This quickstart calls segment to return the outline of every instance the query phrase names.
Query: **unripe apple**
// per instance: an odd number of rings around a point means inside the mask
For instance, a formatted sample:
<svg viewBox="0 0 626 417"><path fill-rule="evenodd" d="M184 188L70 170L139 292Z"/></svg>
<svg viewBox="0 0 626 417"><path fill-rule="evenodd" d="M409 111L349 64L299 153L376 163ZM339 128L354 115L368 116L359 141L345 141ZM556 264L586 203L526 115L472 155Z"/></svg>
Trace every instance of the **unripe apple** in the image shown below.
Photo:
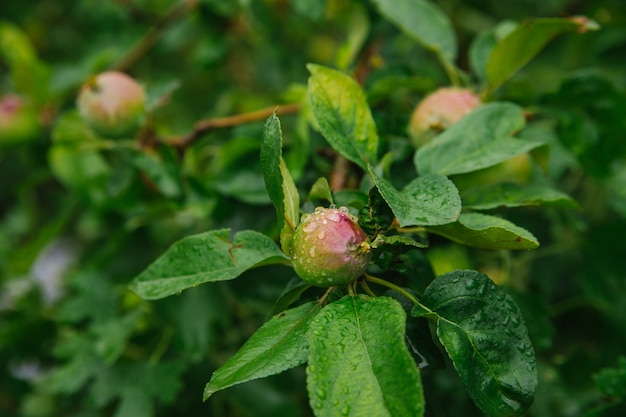
<svg viewBox="0 0 626 417"><path fill-rule="evenodd" d="M413 112L410 122L408 132L415 146L422 146L433 137L442 131L455 123L482 103L479 97L472 90L453 87L445 87L437 90L423 99L417 106Z"/></svg>
<svg viewBox="0 0 626 417"><path fill-rule="evenodd" d="M337 208L328 208L318 207L313 214L305 214L294 235L292 249L292 263L296 272L304 281L316 286L325 287L349 284L363 274L371 258L371 250L368 237L345 207Z"/></svg>
<svg viewBox="0 0 626 417"><path fill-rule="evenodd" d="M15 144L27 142L35 139L40 132L40 124L37 113L34 108L20 97L13 94L8 94L0 97L0 144Z"/></svg>
<svg viewBox="0 0 626 417"><path fill-rule="evenodd" d="M115 138L133 134L143 122L145 117L146 95L143 87L131 77L118 71L106 71L91 78L81 87L77 101L78 109L84 121L97 133L105 137Z"/></svg>

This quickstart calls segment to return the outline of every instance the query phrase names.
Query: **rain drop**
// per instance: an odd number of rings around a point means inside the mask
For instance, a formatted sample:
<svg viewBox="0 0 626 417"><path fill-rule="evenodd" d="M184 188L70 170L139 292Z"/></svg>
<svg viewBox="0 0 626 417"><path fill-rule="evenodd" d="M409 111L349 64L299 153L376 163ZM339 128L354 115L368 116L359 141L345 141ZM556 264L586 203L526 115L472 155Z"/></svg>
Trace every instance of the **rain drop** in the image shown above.
<svg viewBox="0 0 626 417"><path fill-rule="evenodd" d="M312 221L308 223L306 223L303 227L303 231L307 233L309 233L316 229L318 227L318 223L316 222Z"/></svg>
<svg viewBox="0 0 626 417"><path fill-rule="evenodd" d="M325 230L321 230L318 234L318 238L321 240L324 240L326 236L326 234Z"/></svg>

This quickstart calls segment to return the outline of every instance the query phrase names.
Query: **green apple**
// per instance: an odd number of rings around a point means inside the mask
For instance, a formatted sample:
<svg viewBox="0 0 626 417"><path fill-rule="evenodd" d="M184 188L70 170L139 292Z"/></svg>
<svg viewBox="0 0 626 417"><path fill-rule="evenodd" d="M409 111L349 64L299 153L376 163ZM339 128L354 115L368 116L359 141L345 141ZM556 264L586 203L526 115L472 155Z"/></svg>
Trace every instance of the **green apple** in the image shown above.
<svg viewBox="0 0 626 417"><path fill-rule="evenodd" d="M80 89L77 100L78 109L84 121L99 135L110 138L117 138L132 135L141 125L145 120L146 95L143 86L126 74L116 71L107 71L90 78Z"/></svg>

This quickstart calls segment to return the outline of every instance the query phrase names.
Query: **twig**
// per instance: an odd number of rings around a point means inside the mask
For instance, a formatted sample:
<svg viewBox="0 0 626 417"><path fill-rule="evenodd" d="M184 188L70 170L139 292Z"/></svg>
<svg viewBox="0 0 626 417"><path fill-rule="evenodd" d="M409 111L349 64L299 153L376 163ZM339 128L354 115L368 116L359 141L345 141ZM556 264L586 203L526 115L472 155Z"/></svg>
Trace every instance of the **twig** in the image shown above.
<svg viewBox="0 0 626 417"><path fill-rule="evenodd" d="M169 145L181 148L187 147L194 141L210 130L220 128L226 128L265 119L276 111L277 116L296 113L300 110L300 105L296 103L279 106L274 106L246 113L231 116L216 118L205 119L199 121L194 124L193 131L185 135L163 139Z"/></svg>
<svg viewBox="0 0 626 417"><path fill-rule="evenodd" d="M135 65L158 41L168 27L178 20L185 16L199 4L199 0L182 0L171 8L166 15L161 18L155 25L150 28L147 32L111 69L121 71L127 71Z"/></svg>

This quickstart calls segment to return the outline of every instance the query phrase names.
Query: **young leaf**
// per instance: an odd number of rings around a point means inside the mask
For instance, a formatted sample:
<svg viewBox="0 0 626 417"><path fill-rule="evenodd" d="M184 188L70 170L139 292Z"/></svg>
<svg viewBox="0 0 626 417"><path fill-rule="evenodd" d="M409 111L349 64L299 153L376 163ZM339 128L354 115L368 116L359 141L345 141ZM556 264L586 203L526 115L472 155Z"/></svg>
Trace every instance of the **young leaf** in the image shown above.
<svg viewBox="0 0 626 417"><path fill-rule="evenodd" d="M536 186L523 186L512 183L503 183L488 186L473 188L462 194L463 207L478 210L486 210L500 207L543 206L557 206L574 208L578 206L574 200L565 194L557 190L548 187Z"/></svg>
<svg viewBox="0 0 626 417"><path fill-rule="evenodd" d="M229 239L231 233L230 229L222 229L187 237L175 243L162 255L131 282L130 289L145 299L159 299L179 292L185 289L204 283L234 279L247 270L259 266L286 262L287 258L269 237L249 229L235 233L231 243Z"/></svg>
<svg viewBox="0 0 626 417"><path fill-rule="evenodd" d="M492 166L542 145L542 142L516 139L510 135L524 127L525 121L522 108L512 103L502 102L483 104L422 147L415 153L414 162L419 173L424 174L433 173L443 175L461 174L474 171Z"/></svg>
<svg viewBox="0 0 626 417"><path fill-rule="evenodd" d="M400 304L396 300L386 297L347 296L326 306L314 320L309 331L310 352L307 371L307 386L312 407L316 416L320 417L341 415L364 416L423 416L424 402L419 372L405 344L404 338L406 315Z"/></svg>
<svg viewBox="0 0 626 417"><path fill-rule="evenodd" d="M297 189L282 156L282 133L279 119L274 112L267 120L264 129L263 140L260 152L260 161L266 188L270 198L276 209L279 223L281 227L281 247L285 253L290 254L291 241L299 220L299 208L300 202Z"/></svg>
<svg viewBox="0 0 626 417"><path fill-rule="evenodd" d="M434 174L421 176L412 181L401 191L396 190L390 183L375 173L370 166L369 173L377 188L394 213L401 227L414 226L430 226L447 224L456 221L461 211L461 202L458 191L452 182L444 176Z"/></svg>
<svg viewBox="0 0 626 417"><path fill-rule="evenodd" d="M488 84L487 95L494 91L539 53L549 41L558 35L567 32L594 30L598 29L598 24L591 20L584 18L541 18L521 24L507 36L496 44L490 55L486 70Z"/></svg>
<svg viewBox="0 0 626 417"><path fill-rule="evenodd" d="M273 317L254 333L235 355L228 360L224 365L214 372L210 380L205 387L202 400L206 400L214 393L225 388L255 379L277 374L286 370L302 364L307 360L308 351L307 332L313 320L320 311L320 305L316 302L311 302L278 314Z"/></svg>
<svg viewBox="0 0 626 417"><path fill-rule="evenodd" d="M311 74L308 84L309 94L314 114L322 134L334 149L348 159L360 166L365 170L367 163L375 163L377 159L378 141L378 134L364 93L358 84L349 76L341 72L320 65L308 64L307 68Z"/></svg>
<svg viewBox="0 0 626 417"><path fill-rule="evenodd" d="M328 180L323 177L319 177L312 186L309 192L308 198L310 201L315 200L324 200L331 204L334 204L334 200L329 185Z"/></svg>
<svg viewBox="0 0 626 417"><path fill-rule="evenodd" d="M494 417L504 417L521 415L533 401L537 378L534 350L530 342L521 312L511 297L495 285L486 275L473 271L462 271L458 270L443 275L434 280L425 291L422 300L423 304L438 314L437 325L437 334L453 362L456 369L475 403L488 415Z"/></svg>
<svg viewBox="0 0 626 417"><path fill-rule="evenodd" d="M427 48L443 56L449 61L455 61L457 54L457 41L452 25L449 19L438 6L428 0L371 0L379 9L380 13L409 36Z"/></svg>
<svg viewBox="0 0 626 417"><path fill-rule="evenodd" d="M462 213L457 222L445 225L427 228L428 231L462 244L485 249L507 249L511 250L530 249L538 248L539 243L535 237L528 231L504 219L498 217L476 213Z"/></svg>

